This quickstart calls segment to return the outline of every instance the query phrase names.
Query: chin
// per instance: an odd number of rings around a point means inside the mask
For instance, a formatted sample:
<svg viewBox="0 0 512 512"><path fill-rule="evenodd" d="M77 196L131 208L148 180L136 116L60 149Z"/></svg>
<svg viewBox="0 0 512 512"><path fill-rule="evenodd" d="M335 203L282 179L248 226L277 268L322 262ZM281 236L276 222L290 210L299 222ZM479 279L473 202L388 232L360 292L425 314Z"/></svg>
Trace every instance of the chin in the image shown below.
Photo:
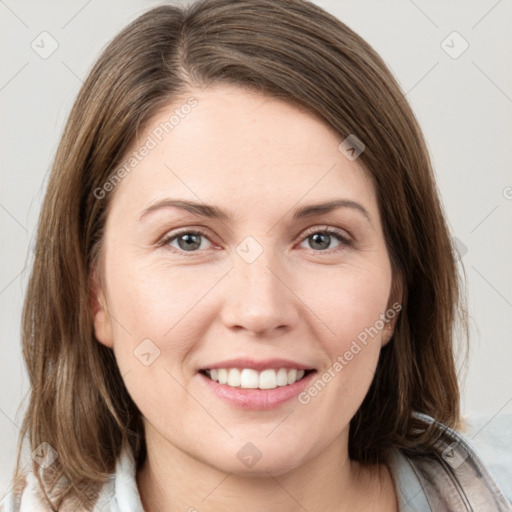
<svg viewBox="0 0 512 512"><path fill-rule="evenodd" d="M230 449L216 456L209 461L211 465L223 472L239 476L263 477L274 476L285 474L301 466L308 458L308 453L304 452L298 452L298 448L305 448L304 443L298 446L299 443L294 443L288 447L281 441L273 442L263 439L255 439L254 442L249 441L242 443L232 443L237 446L234 451Z"/></svg>
<svg viewBox="0 0 512 512"><path fill-rule="evenodd" d="M265 455L250 467L244 467L244 464L239 462L231 465L222 470L237 476L243 477L266 478L269 476L277 477L281 475L286 474L300 467L303 460L295 455L292 460L287 454L275 454L265 456Z"/></svg>

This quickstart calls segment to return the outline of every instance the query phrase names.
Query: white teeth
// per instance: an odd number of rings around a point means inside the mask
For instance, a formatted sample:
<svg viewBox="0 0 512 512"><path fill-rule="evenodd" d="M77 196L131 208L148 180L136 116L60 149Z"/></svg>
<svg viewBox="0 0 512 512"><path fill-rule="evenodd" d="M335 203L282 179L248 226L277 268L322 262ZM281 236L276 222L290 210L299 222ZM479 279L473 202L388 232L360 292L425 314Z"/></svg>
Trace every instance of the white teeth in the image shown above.
<svg viewBox="0 0 512 512"><path fill-rule="evenodd" d="M280 386L284 386L288 384L287 376L288 372L285 368L280 368L277 373L277 385Z"/></svg>
<svg viewBox="0 0 512 512"><path fill-rule="evenodd" d="M288 384L293 384L297 379L297 370L295 369L293 369L288 371L288 375L287 378Z"/></svg>
<svg viewBox="0 0 512 512"><path fill-rule="evenodd" d="M221 384L226 384L232 387L239 387L245 389L273 389L279 386L284 386L292 384L303 378L305 374L304 370L291 369L281 368L277 371L273 369L267 369L260 372L253 369L247 369L230 368L228 369L218 369L206 370L212 380L217 381Z"/></svg>
<svg viewBox="0 0 512 512"><path fill-rule="evenodd" d="M259 387L259 376L257 371L252 369L243 369L241 373L240 387L245 388L252 388L254 389Z"/></svg>
<svg viewBox="0 0 512 512"><path fill-rule="evenodd" d="M261 371L259 378L259 389L273 389L277 387L277 379L275 370L271 369Z"/></svg>
<svg viewBox="0 0 512 512"><path fill-rule="evenodd" d="M226 384L228 381L228 373L226 369L218 369L218 382L221 384Z"/></svg>
<svg viewBox="0 0 512 512"><path fill-rule="evenodd" d="M228 379L227 383L229 386L236 387L240 386L241 382L241 374L239 370L235 368L229 370L228 375Z"/></svg>

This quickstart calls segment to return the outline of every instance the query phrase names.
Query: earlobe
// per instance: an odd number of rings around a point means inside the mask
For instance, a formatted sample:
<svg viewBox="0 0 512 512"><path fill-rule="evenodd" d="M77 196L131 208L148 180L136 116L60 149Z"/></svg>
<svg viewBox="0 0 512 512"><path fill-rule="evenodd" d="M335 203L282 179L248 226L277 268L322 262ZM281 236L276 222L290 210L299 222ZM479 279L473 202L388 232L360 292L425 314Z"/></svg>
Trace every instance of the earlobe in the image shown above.
<svg viewBox="0 0 512 512"><path fill-rule="evenodd" d="M393 280L391 291L388 303L388 308L385 315L387 319L387 321L382 334L382 346L385 346L392 339L398 318L402 309L403 293L403 281L400 275L397 275Z"/></svg>
<svg viewBox="0 0 512 512"><path fill-rule="evenodd" d="M388 344L392 337L394 332L394 328L391 322L385 326L382 336L382 342L381 346L384 346Z"/></svg>
<svg viewBox="0 0 512 512"><path fill-rule="evenodd" d="M96 268L91 272L90 283L90 305L93 322L95 336L98 341L108 347L113 349L113 341L112 326L109 315L105 296L100 283Z"/></svg>

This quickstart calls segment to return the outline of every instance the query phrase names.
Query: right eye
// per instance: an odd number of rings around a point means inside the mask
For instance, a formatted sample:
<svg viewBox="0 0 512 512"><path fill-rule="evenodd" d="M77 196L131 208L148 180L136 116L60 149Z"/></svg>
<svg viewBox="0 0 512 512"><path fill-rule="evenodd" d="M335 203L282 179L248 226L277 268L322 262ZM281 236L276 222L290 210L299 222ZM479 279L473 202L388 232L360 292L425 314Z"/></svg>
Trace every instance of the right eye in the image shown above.
<svg viewBox="0 0 512 512"><path fill-rule="evenodd" d="M209 240L207 234L200 230L193 230L188 229L177 232L171 232L162 239L159 245L164 246L170 246L175 252L187 253L201 252L197 250L201 247L201 237L205 238ZM170 244L176 240L178 247Z"/></svg>

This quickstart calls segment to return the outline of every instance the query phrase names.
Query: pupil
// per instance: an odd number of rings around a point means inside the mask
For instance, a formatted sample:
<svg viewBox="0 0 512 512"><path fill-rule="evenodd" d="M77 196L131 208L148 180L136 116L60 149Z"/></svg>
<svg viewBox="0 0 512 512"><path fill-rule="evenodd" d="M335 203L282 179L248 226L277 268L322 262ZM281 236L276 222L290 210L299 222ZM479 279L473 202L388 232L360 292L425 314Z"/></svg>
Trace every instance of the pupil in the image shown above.
<svg viewBox="0 0 512 512"><path fill-rule="evenodd" d="M179 238L179 242L186 242L182 248L180 243L180 247L183 249L187 250L194 249L198 248L200 245L200 243L193 239L197 239L200 235L190 234L184 234Z"/></svg>
<svg viewBox="0 0 512 512"><path fill-rule="evenodd" d="M313 235L313 241L316 245L318 242L318 237L322 237L324 239L324 243L320 242L321 247L320 248L324 249L328 247L329 245L329 241L328 243L329 237L329 235L327 234L321 234L317 233Z"/></svg>

